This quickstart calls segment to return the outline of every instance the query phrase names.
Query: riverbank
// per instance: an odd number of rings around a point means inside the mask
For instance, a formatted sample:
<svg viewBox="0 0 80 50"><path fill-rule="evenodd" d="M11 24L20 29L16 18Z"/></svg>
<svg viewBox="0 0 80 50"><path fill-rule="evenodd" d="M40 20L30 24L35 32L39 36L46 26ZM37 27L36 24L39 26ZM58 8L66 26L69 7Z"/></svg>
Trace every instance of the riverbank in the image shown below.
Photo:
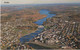
<svg viewBox="0 0 80 50"><path fill-rule="evenodd" d="M20 37L20 42L23 43L28 42L40 33L42 32L43 28L42 26L42 28L38 28L38 30L33 33L30 34L22 37L21 39ZM49 14L50 11L42 9L43 10L41 10L38 12L42 15L46 15L48 16L35 22L34 23L38 25L43 25L43 23L47 20L45 19L50 18L56 15L54 14Z"/></svg>

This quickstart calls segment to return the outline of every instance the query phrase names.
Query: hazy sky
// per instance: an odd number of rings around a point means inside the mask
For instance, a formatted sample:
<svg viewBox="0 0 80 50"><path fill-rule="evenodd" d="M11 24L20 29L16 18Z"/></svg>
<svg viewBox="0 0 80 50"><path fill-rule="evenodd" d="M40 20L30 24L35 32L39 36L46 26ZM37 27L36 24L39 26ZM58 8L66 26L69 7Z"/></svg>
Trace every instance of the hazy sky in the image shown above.
<svg viewBox="0 0 80 50"><path fill-rule="evenodd" d="M9 4L45 4L49 3L47 4L52 3L80 3L80 0L2 0L1 3L2 4L8 4L6 3L3 2L11 2Z"/></svg>

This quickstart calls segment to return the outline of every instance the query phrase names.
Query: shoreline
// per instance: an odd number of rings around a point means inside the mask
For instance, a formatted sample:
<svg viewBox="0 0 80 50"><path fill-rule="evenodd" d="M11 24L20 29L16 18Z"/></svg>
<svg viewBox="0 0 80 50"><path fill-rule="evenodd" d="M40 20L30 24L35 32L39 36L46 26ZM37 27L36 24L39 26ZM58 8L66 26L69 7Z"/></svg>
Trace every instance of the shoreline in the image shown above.
<svg viewBox="0 0 80 50"><path fill-rule="evenodd" d="M26 35L20 38L20 42L22 43L25 43L25 41L28 42L30 41L27 41L33 39L33 37L35 38L35 36L36 36L42 32L44 28L43 28L44 26L43 25L43 23L48 19L46 18L50 18L56 15L57 14L52 14L48 13L51 11L44 9L42 9L38 12L42 15L47 15L47 16L43 18L38 20L39 21L33 22L39 26L42 25L43 27L39 28L37 28L37 30L32 33ZM28 38L28 36L29 36L29 37ZM24 39L25 39L25 40L24 41ZM21 41L22 41L23 42L21 42ZM33 35L34 35L34 36L33 36Z"/></svg>

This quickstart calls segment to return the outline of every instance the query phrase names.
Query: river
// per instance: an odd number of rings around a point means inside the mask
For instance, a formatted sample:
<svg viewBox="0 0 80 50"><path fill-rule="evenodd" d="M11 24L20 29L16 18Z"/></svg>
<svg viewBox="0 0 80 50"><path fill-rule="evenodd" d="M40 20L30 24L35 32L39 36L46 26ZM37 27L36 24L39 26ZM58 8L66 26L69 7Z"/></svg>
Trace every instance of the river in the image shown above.
<svg viewBox="0 0 80 50"><path fill-rule="evenodd" d="M39 33L40 34L43 30L45 28L41 27L43 28L38 28L38 30L33 33L31 33L28 35L26 35L20 38L20 42L23 43L28 42L34 38L36 35L37 37ZM50 11L43 9L38 12L42 15L43 15L43 14L48 16L35 22L34 23L38 25L43 25L43 22L45 22L47 18L50 18L56 15L57 14L51 14L49 13Z"/></svg>

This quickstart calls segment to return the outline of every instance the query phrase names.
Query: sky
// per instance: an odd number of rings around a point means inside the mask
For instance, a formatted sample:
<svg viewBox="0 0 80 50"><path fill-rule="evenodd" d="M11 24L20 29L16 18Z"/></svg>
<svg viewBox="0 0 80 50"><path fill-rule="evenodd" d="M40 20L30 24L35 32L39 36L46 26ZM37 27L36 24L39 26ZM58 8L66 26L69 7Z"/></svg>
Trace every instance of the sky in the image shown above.
<svg viewBox="0 0 80 50"><path fill-rule="evenodd" d="M2 4L47 4L54 3L52 4L59 3L80 3L80 0L2 0L1 3ZM8 3L3 3L5 2L10 2Z"/></svg>

